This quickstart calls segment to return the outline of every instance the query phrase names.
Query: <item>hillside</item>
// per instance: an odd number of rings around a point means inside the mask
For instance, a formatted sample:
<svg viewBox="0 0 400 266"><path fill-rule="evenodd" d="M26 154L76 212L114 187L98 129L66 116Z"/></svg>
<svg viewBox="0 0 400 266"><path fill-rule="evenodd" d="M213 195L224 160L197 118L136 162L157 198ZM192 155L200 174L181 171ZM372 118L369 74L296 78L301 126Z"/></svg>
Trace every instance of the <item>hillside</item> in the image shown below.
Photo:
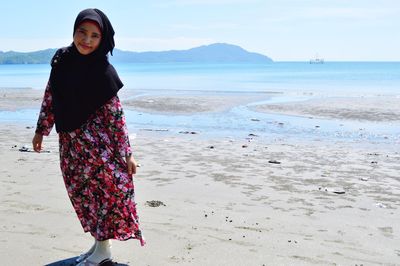
<svg viewBox="0 0 400 266"><path fill-rule="evenodd" d="M238 46L229 44L216 43L213 44L197 47L186 50L176 50L153 52L140 52L124 51L117 49L114 50L114 56L109 58L111 61L117 63L159 63L176 62L221 63L268 63L273 62L271 58L261 54L249 52ZM57 49L47 49L45 50L30 52L16 52L12 51L6 52L0 52L0 64L48 64Z"/></svg>
<svg viewBox="0 0 400 266"><path fill-rule="evenodd" d="M0 64L38 64L49 63L56 50L57 49L45 49L47 50L43 50L32 52L25 52L27 53L17 52L13 51L5 52L0 51Z"/></svg>
<svg viewBox="0 0 400 266"><path fill-rule="evenodd" d="M227 44L217 43L209 45L197 47L186 50L176 50L157 52L127 52L119 50L116 50L112 59L113 62L188 62L211 63L268 63L273 61L268 57L261 54L249 52L238 46Z"/></svg>

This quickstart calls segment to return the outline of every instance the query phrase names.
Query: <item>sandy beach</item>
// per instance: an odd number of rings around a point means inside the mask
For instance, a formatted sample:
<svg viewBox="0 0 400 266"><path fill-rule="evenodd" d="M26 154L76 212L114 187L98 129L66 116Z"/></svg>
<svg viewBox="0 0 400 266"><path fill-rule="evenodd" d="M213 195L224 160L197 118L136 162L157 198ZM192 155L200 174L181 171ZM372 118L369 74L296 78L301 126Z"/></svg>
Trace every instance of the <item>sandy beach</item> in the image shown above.
<svg viewBox="0 0 400 266"><path fill-rule="evenodd" d="M260 138L250 132L246 138L221 137L215 138L205 137L201 134L181 134L173 131L157 132L130 127L131 142L140 167L135 178L137 204L143 232L147 241L146 247L140 247L138 241L113 242L114 259L121 265L305 265L400 265L400 155L397 142L390 145L344 141L304 140L289 140L278 138ZM44 140L45 151L39 154L21 148L30 146L36 120L28 124L0 123L1 183L1 231L0 252L4 265L74 265L69 262L92 244L91 237L84 234L67 196L58 164L58 141L55 131ZM385 99L384 104L372 105L371 99L335 98L306 103L299 103L259 106L259 111L362 121L384 120L389 122L398 121L400 111L394 99ZM224 110L237 104L237 98L197 98L196 107L186 105L188 97L163 97L123 98L126 108L167 113L176 110L182 114ZM12 106L40 108L38 101L31 105L37 95L29 96L31 100L24 100L22 96L3 94L0 110L12 110Z"/></svg>

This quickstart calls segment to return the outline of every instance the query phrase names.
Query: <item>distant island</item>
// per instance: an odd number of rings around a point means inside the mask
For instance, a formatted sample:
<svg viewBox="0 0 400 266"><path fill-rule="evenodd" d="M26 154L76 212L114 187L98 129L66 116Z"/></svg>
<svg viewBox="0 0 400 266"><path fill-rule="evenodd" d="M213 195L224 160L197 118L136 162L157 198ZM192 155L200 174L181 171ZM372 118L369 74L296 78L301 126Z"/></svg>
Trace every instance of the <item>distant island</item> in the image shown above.
<svg viewBox="0 0 400 266"><path fill-rule="evenodd" d="M114 56L110 56L110 61L113 63L176 63L180 62L203 63L273 63L272 59L264 55L257 53L249 52L239 46L223 43L213 43L215 44L206 45L193 48L186 50L177 50L150 52L138 52L126 51L115 49L113 53ZM48 49L32 52L18 52L12 51L4 52L0 51L0 64L48 64L57 49Z"/></svg>

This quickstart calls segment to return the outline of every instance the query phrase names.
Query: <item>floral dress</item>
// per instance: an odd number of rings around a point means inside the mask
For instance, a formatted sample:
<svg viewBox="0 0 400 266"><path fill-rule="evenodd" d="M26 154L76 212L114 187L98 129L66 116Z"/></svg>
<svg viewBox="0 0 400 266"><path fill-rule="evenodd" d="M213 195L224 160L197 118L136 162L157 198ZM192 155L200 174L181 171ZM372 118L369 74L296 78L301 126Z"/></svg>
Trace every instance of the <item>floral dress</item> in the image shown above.
<svg viewBox="0 0 400 266"><path fill-rule="evenodd" d="M59 132L60 165L63 177L69 197L85 232L90 232L93 237L100 241L110 239L125 240L133 238L140 240L142 246L145 242L139 227L139 220L136 210L136 204L134 200L134 186L132 176L128 174L125 156L131 154L129 139L125 119L118 96L115 96L106 103L79 128L71 132ZM49 83L47 84L37 125L36 132L48 136L54 124L54 115L52 111L52 97Z"/></svg>

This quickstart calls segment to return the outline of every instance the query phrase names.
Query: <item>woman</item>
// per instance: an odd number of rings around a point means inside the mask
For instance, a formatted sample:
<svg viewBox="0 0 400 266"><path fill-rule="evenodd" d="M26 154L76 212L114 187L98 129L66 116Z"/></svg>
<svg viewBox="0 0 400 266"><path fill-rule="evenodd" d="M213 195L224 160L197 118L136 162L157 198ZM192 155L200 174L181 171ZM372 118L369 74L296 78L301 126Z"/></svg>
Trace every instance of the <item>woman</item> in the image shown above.
<svg viewBox="0 0 400 266"><path fill-rule="evenodd" d="M134 187L131 176L136 173L136 163L132 155L125 119L117 93L123 85L112 65L108 61L107 54L114 49L114 30L106 15L98 9L86 9L78 14L74 26L73 43L69 46L58 50L51 62L52 69L42 104L34 137L32 141L34 151L41 152L43 136L48 136L54 124L59 137L60 163L62 173L69 197L85 232L90 232L96 241L89 251L81 255L77 260L79 266L105 265L111 262L111 239L124 240L138 238L143 246L145 242L140 230L134 197Z"/></svg>

